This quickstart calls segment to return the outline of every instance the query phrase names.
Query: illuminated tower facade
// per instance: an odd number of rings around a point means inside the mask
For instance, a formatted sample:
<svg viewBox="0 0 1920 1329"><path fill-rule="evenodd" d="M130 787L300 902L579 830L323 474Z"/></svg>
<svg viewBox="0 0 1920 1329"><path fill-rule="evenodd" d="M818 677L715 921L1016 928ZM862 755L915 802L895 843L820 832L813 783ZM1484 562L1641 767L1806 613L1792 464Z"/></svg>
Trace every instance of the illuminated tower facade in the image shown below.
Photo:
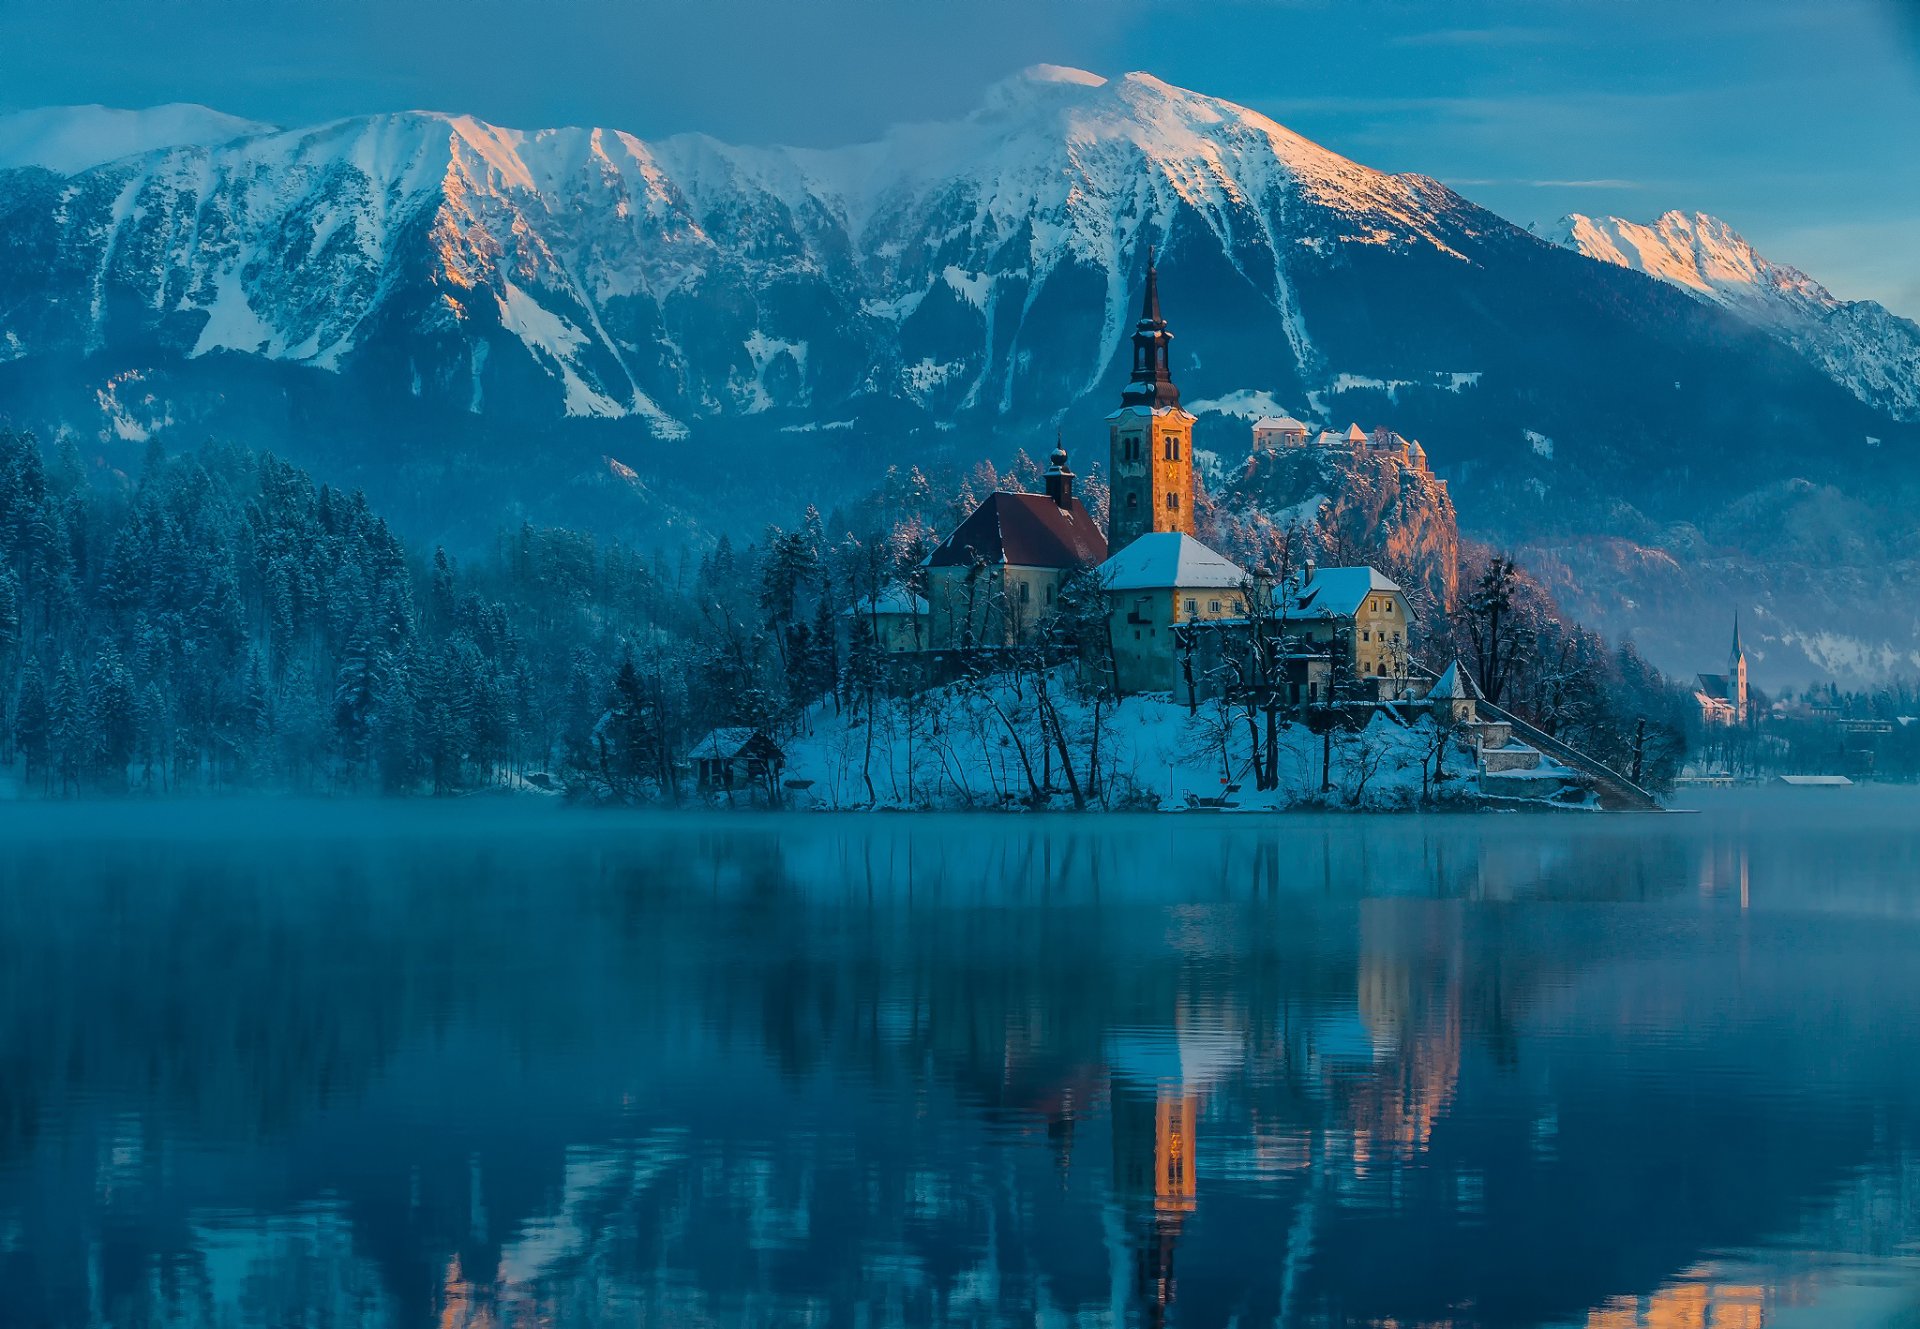
<svg viewBox="0 0 1920 1329"><path fill-rule="evenodd" d="M1115 553L1140 536L1151 532L1174 531L1193 535L1195 490L1192 453L1192 429L1195 417L1181 408L1179 393L1170 376L1169 354L1172 335L1161 312L1154 253L1149 249L1146 285L1140 319L1133 334L1133 365L1120 408L1110 415L1110 479L1109 550Z"/></svg>

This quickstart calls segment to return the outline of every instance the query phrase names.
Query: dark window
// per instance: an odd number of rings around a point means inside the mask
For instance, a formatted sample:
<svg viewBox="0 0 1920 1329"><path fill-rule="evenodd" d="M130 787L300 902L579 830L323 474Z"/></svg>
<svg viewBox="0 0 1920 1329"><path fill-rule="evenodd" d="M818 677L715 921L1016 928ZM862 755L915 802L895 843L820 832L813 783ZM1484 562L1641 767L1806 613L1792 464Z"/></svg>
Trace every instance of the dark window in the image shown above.
<svg viewBox="0 0 1920 1329"><path fill-rule="evenodd" d="M1021 603L1027 603L1029 599L1029 583L1021 582L1019 589L1019 598Z"/></svg>

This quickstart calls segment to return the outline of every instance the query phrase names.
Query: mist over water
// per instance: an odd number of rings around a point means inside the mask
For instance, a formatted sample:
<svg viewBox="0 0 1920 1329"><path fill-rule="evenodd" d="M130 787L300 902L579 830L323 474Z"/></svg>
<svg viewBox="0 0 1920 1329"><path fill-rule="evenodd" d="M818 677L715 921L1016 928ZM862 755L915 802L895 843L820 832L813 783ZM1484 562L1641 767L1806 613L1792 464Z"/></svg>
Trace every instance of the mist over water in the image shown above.
<svg viewBox="0 0 1920 1329"><path fill-rule="evenodd" d="M1704 797L1701 816L1178 817L686 817L582 814L479 799L435 805L228 803L0 808L0 1325L1036 1324L1899 1325L1920 1317L1920 791L1861 788Z"/></svg>

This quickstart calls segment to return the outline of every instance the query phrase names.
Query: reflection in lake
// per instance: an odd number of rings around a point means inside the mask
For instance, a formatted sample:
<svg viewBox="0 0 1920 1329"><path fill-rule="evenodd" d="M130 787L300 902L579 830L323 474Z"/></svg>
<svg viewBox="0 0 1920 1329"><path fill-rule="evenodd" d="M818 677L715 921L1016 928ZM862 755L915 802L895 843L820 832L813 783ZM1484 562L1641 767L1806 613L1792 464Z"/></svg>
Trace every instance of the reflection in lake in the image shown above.
<svg viewBox="0 0 1920 1329"><path fill-rule="evenodd" d="M1867 790L1722 803L1697 817L607 819L476 802L430 807L226 806L0 810L0 1322L8 1325L1267 1324L1726 1326L1913 1323L1920 1312L1920 1038L1920 798Z"/></svg>

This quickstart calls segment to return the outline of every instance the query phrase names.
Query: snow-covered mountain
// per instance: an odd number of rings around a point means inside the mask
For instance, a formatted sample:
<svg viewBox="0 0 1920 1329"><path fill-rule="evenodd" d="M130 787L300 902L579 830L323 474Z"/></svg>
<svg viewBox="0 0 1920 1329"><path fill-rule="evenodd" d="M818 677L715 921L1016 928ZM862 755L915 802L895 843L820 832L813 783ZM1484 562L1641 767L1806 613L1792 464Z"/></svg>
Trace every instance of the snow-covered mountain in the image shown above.
<svg viewBox="0 0 1920 1329"><path fill-rule="evenodd" d="M151 437L189 446L215 434L274 449L369 493L424 537L476 541L523 515L647 536L678 523L745 530L871 483L885 465L1049 447L1057 426L1077 458L1100 457L1149 246L1158 246L1177 377L1210 452L1244 456L1249 411L1268 403L1332 426L1365 419L1423 439L1470 533L1537 548L1593 550L1601 536L1665 554L1683 544L1719 559L1662 621L1673 646L1717 656L1730 602L1838 558L1857 571L1862 605L1920 560L1893 495L1920 491L1920 429L1904 422L1896 338L1841 305L1828 322L1857 329L1857 362L1882 367L1886 396L1835 384L1827 357L1723 304L1537 238L1423 176L1380 173L1318 146L1254 111L1154 79L1039 67L993 88L973 114L833 150L734 147L697 135L647 142L608 127L517 131L454 115L410 111L283 130L182 106L133 113L74 107L0 119L0 418L85 441L105 465L126 466ZM1816 538L1831 503L1805 518L1788 561L1754 547L1753 497L1799 482L1862 500L1870 528ZM1609 573L1590 611L1610 626L1645 625L1658 589ZM1891 625L1880 615L1871 648L1920 662L1920 623ZM1837 626L1811 620L1782 627L1805 640Z"/></svg>
<svg viewBox="0 0 1920 1329"><path fill-rule="evenodd" d="M1575 214L1561 220L1559 242L1588 257L1648 274L1732 312L1776 334L1821 366L1832 378L1862 400L1906 421L1920 420L1920 326L1871 301L1842 301L1801 270L1763 257L1725 221L1702 213L1688 214L1675 209L1648 223Z"/></svg>
<svg viewBox="0 0 1920 1329"><path fill-rule="evenodd" d="M464 117L408 112L277 131L186 107L125 114L90 108L0 120L0 167L11 166L6 239L49 260L13 269L0 338L12 357L147 338L190 358L223 349L338 371L366 359L404 376L409 390L479 414L506 382L568 417L639 418L670 439L702 417L879 397L915 403L943 417L976 406L1057 410L1101 380L1122 340L1147 241L1168 240L1184 216L1201 226L1251 298L1269 309L1296 364L1314 366L1319 352L1301 317L1287 261L1299 246L1420 244L1456 257L1459 233L1490 221L1429 180L1386 175L1351 163L1246 110L1136 74L1112 81L1048 66L996 87L978 112L957 123L903 127L878 142L832 151L734 148L696 135L650 144L610 129L508 130ZM1096 334L1059 341L1051 307L1066 304Z"/></svg>

